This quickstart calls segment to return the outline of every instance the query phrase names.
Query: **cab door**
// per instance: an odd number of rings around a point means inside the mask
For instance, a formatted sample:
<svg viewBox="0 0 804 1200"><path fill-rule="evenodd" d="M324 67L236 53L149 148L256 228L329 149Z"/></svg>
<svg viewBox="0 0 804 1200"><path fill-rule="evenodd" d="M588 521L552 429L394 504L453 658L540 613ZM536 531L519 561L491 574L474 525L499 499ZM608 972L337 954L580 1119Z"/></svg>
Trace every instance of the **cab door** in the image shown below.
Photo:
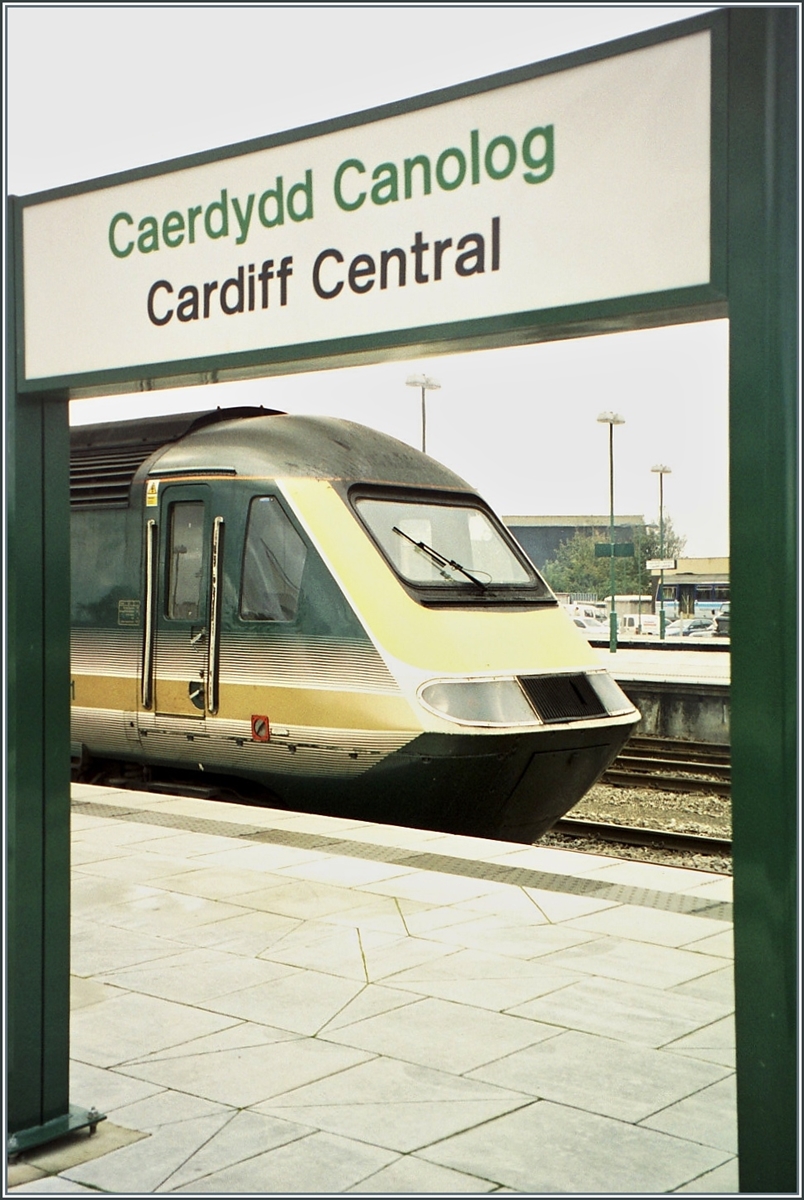
<svg viewBox="0 0 804 1200"><path fill-rule="evenodd" d="M145 632L146 651L143 664L143 706L160 715L203 720L206 714L217 709L217 672L220 591L218 577L222 549L223 519L211 515L212 494L208 485L170 485L160 488L157 516L146 523L146 587L151 590L146 603L148 622Z"/></svg>

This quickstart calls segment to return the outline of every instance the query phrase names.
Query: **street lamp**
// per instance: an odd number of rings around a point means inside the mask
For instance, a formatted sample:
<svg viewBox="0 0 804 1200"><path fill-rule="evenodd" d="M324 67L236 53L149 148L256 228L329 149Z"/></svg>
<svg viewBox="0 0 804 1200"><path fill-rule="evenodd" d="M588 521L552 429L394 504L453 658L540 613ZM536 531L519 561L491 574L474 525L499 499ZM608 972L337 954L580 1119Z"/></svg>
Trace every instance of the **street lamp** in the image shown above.
<svg viewBox="0 0 804 1200"><path fill-rule="evenodd" d="M661 464L652 466L651 471L659 475L659 517L660 541L659 554L660 560L664 560L664 533L663 510L663 476L672 472L668 466ZM660 638L665 639L666 619L664 604L664 568L660 572Z"/></svg>
<svg viewBox="0 0 804 1200"><path fill-rule="evenodd" d="M610 581L611 602L610 617L610 652L615 653L617 644L617 617L615 599L615 565L614 542L614 467L613 444L613 426L624 424L626 420L621 415L613 412L607 411L600 414L597 419L599 423L609 424L610 500L610 539L609 552L611 564Z"/></svg>
<svg viewBox="0 0 804 1200"><path fill-rule="evenodd" d="M422 451L426 453L426 426L425 395L426 391L440 389L441 385L433 379L425 375L412 375L407 378L406 382L406 386L417 387L421 389L421 410L422 444Z"/></svg>

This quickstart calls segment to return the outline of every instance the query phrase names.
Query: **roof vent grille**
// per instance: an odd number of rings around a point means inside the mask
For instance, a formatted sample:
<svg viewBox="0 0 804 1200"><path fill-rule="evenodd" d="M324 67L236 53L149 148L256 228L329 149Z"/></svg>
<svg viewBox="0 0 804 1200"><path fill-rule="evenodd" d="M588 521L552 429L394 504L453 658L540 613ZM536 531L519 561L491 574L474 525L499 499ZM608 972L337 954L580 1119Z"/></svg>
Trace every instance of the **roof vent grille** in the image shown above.
<svg viewBox="0 0 804 1200"><path fill-rule="evenodd" d="M72 451L70 470L70 503L72 509L123 507L128 507L131 483L139 467L157 449L156 445L124 447Z"/></svg>

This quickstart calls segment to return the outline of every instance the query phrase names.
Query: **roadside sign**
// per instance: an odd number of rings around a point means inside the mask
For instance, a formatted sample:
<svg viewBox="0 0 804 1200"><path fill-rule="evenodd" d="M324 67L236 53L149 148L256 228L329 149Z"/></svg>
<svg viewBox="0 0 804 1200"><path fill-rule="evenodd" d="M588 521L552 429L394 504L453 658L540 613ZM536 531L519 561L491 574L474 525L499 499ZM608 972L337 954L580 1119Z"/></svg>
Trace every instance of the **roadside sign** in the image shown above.
<svg viewBox="0 0 804 1200"><path fill-rule="evenodd" d="M660 572L666 570L675 570L677 566L677 559L655 559L646 561L646 570L654 572Z"/></svg>
<svg viewBox="0 0 804 1200"><path fill-rule="evenodd" d="M634 543L595 543L595 557L634 557Z"/></svg>

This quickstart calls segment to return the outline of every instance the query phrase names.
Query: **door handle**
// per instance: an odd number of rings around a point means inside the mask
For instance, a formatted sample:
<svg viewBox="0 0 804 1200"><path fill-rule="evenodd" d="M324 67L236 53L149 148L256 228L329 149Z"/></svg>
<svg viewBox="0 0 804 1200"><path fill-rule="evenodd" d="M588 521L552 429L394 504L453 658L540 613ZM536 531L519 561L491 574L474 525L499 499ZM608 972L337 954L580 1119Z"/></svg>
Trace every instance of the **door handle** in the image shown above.
<svg viewBox="0 0 804 1200"><path fill-rule="evenodd" d="M213 523L210 576L210 620L207 661L206 696L206 707L211 714L217 714L219 697L218 690L219 652L222 592L222 581L221 577L224 534L224 519L220 516L215 516Z"/></svg>
<svg viewBox="0 0 804 1200"><path fill-rule="evenodd" d="M144 597L145 601L141 679L141 699L143 709L151 709L153 697L154 632L155 628L154 614L155 602L157 525L154 520L149 520L146 525L145 538L145 578L144 583L145 593Z"/></svg>

